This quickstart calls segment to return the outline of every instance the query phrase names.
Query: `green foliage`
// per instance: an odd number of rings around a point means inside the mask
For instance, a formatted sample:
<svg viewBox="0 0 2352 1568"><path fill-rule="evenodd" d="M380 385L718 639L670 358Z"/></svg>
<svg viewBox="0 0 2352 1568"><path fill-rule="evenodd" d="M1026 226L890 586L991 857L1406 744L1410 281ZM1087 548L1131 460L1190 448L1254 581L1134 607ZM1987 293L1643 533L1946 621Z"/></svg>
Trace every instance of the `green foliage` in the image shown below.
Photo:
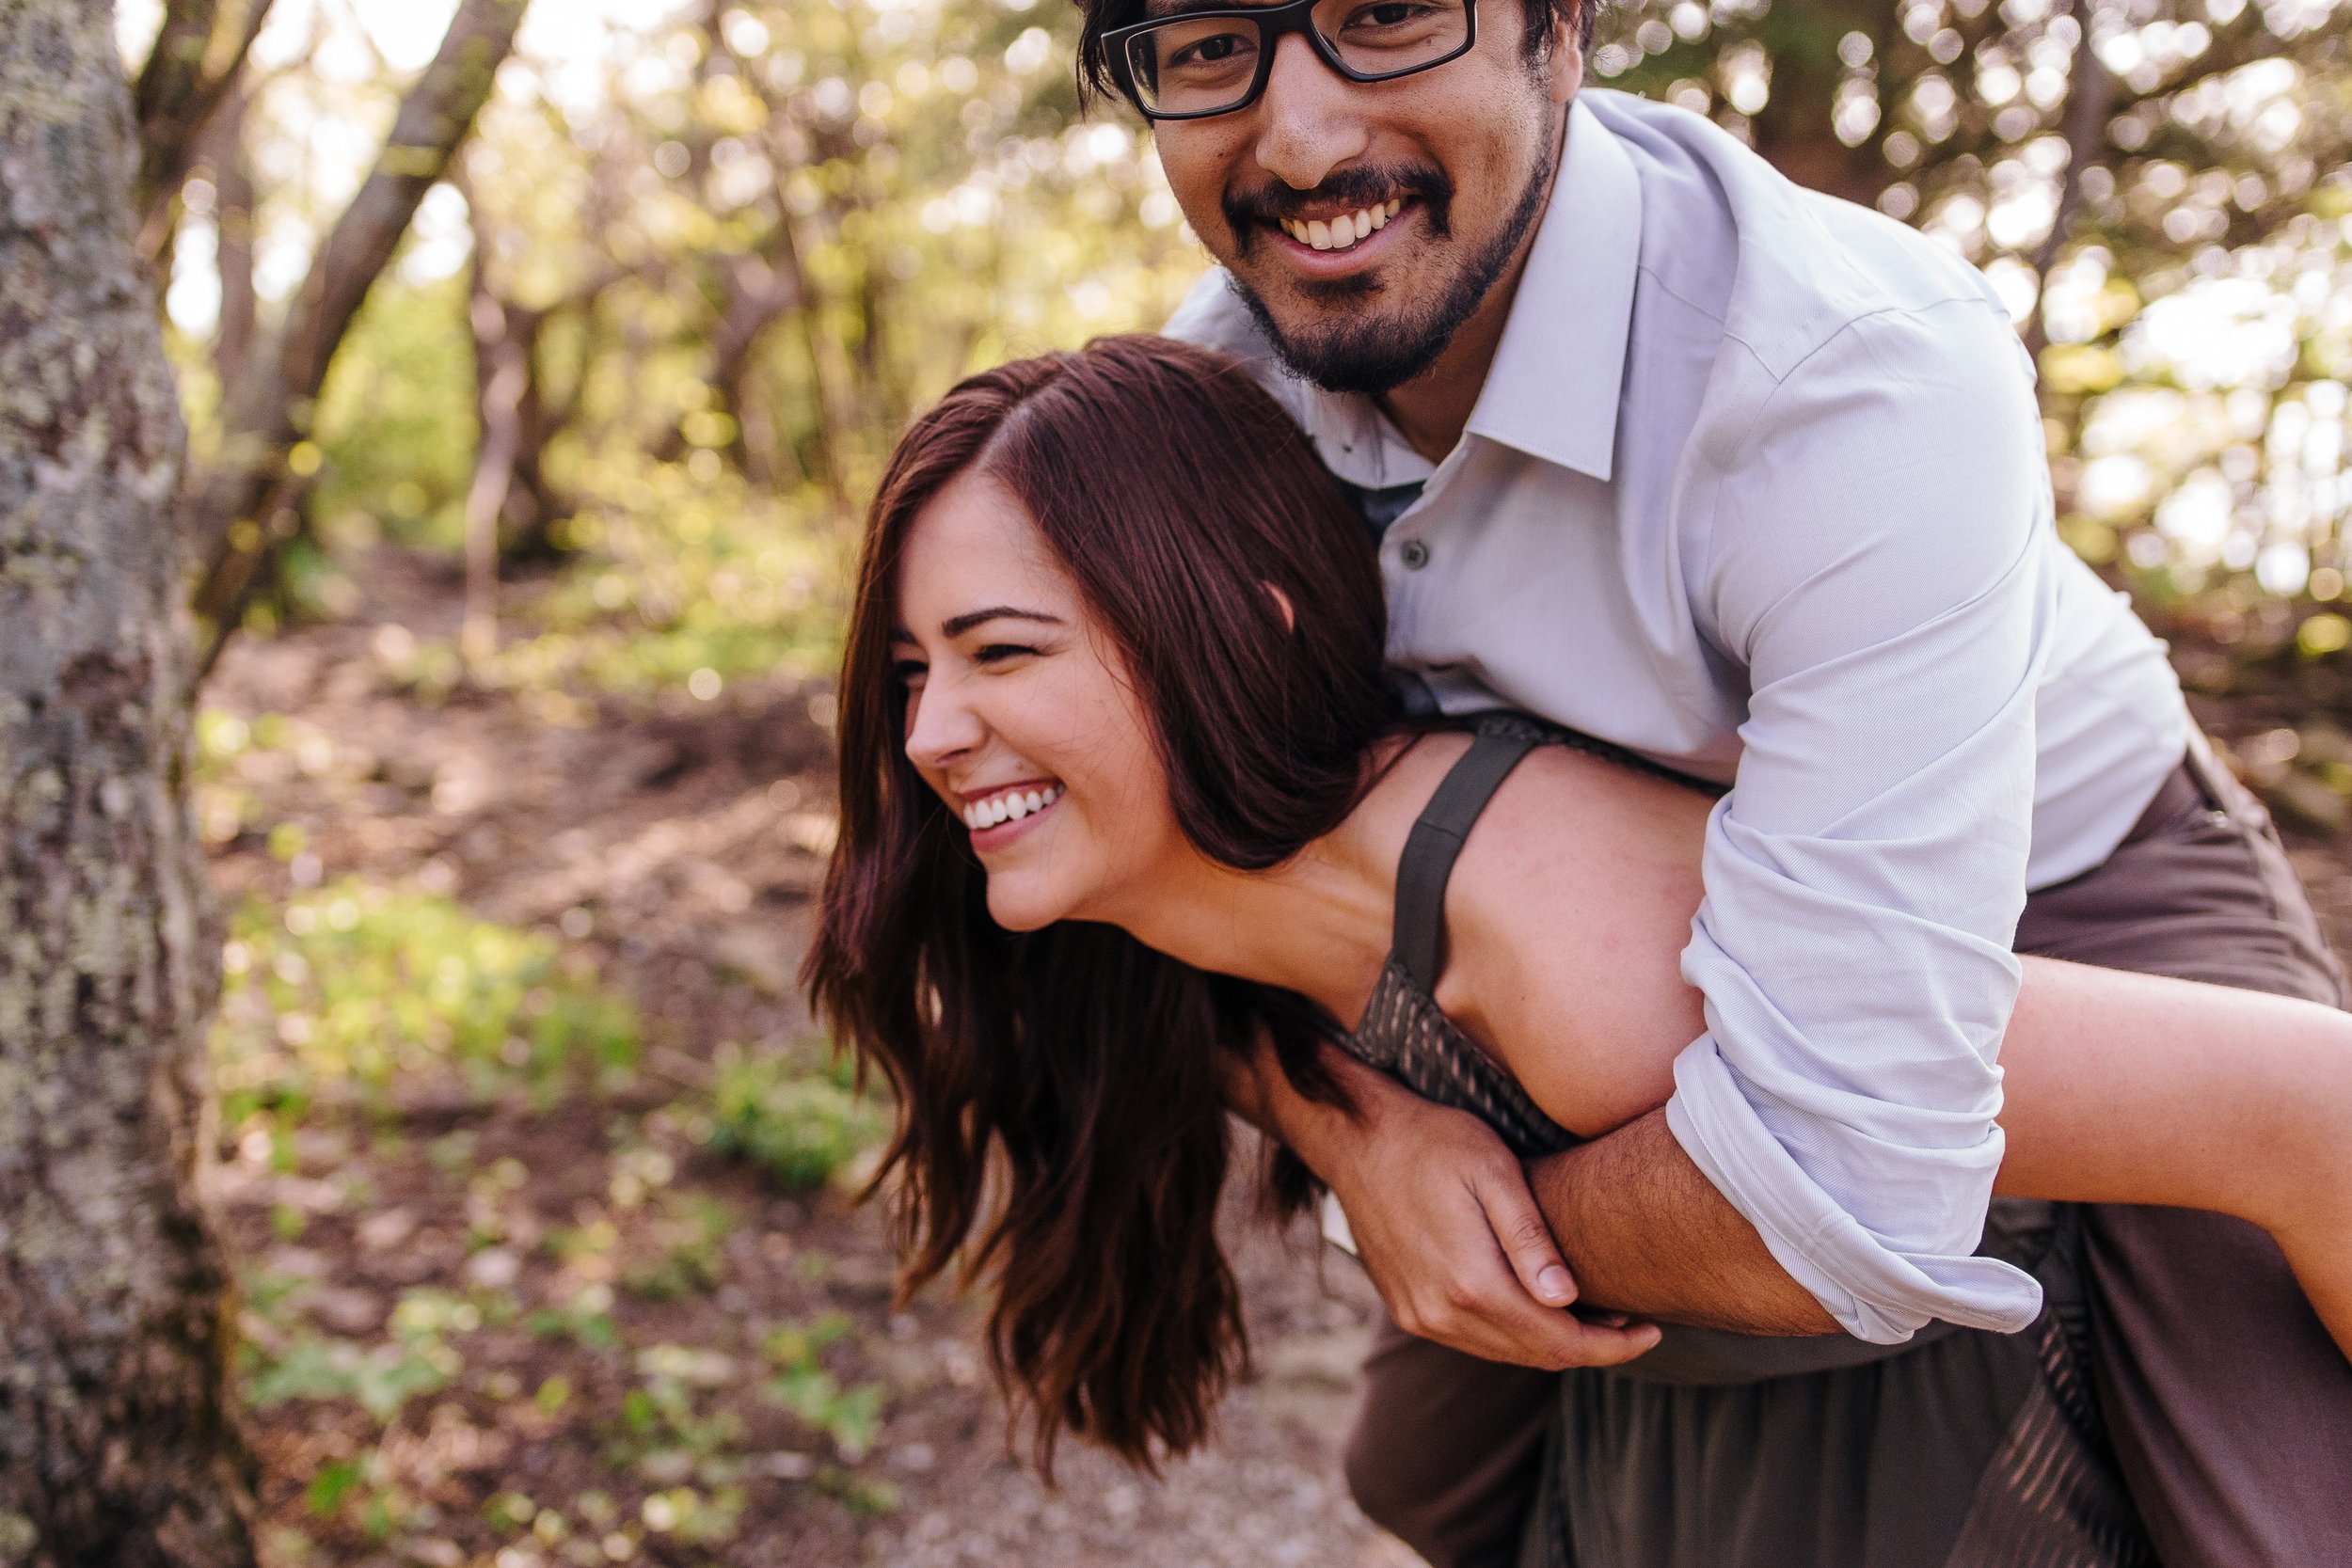
<svg viewBox="0 0 2352 1568"><path fill-rule="evenodd" d="M532 1335L544 1338L566 1338L588 1349L600 1351L617 1347L620 1343L620 1334L610 1313L612 1293L605 1286L585 1287L566 1307L533 1311L526 1321Z"/></svg>
<svg viewBox="0 0 2352 1568"><path fill-rule="evenodd" d="M635 1294L655 1301L676 1301L715 1289L724 1277L720 1246L734 1226L733 1216L723 1204L698 1194L683 1205L671 1205L686 1211L670 1224L673 1235L656 1260L626 1270L622 1281Z"/></svg>
<svg viewBox="0 0 2352 1568"><path fill-rule="evenodd" d="M777 1370L768 1386L770 1396L807 1425L829 1437L845 1459L854 1463L870 1450L879 1433L883 1395L880 1384L844 1386L822 1362L825 1351L848 1338L852 1324L845 1315L834 1312L803 1326L787 1326L772 1330L762 1344L763 1353Z"/></svg>
<svg viewBox="0 0 2352 1568"><path fill-rule="evenodd" d="M875 1518L893 1513L901 1505L902 1496L898 1487L888 1480L866 1475L835 1465L821 1465L816 1470L811 1482L818 1490L836 1498L854 1514L862 1518Z"/></svg>
<svg viewBox="0 0 2352 1568"><path fill-rule="evenodd" d="M338 1513L348 1496L362 1481L362 1468L358 1461L346 1459L332 1462L322 1467L305 1492L305 1505L315 1514L328 1518Z"/></svg>
<svg viewBox="0 0 2352 1568"><path fill-rule="evenodd" d="M737 1451L745 1432L741 1416L726 1407L705 1414L697 1408L696 1390L732 1386L735 1377L734 1362L721 1354L675 1345L655 1345L638 1354L637 1366L645 1381L624 1395L618 1422L609 1426L604 1459L657 1486L673 1488L667 1523L660 1509L645 1513L647 1528L660 1531L675 1530L693 1540L724 1539L707 1532L717 1530L731 1534L733 1515L739 1513L742 1464ZM688 1482L710 1489L708 1496L694 1492Z"/></svg>
<svg viewBox="0 0 2352 1568"><path fill-rule="evenodd" d="M683 687L701 670L722 681L786 670L814 673L837 664L843 546L813 497L778 498L723 471L698 479L687 464L656 462L618 450L586 460L580 468L581 511L565 531L580 556L530 611L537 631L502 648L489 678L507 685L628 691Z"/></svg>
<svg viewBox="0 0 2352 1568"><path fill-rule="evenodd" d="M624 1070L637 1060L640 1026L630 1004L600 988L590 972L563 960L551 939L479 920L447 897L347 879L294 897L281 911L255 899L237 911L224 957L226 985L214 1042L215 1073L227 1125L235 1127L257 1110L300 1108L322 1097L378 1101L404 1076L461 1069L482 1094L518 1081L548 1093L573 1069Z"/></svg>
<svg viewBox="0 0 2352 1568"><path fill-rule="evenodd" d="M476 433L470 341L466 325L466 293L462 275L417 284L390 276L370 293L335 359L322 391L314 436L322 456L312 508L327 541L365 545L379 535L401 544L454 549L462 543L462 503L470 476Z"/></svg>
<svg viewBox="0 0 2352 1568"><path fill-rule="evenodd" d="M469 1332L483 1323L479 1309L438 1291L406 1291L391 1318L392 1338L372 1346L306 1332L298 1335L273 1355L249 1341L240 1347L247 1364L246 1400L258 1410L287 1401L355 1401L379 1422L390 1422L410 1399L442 1388L463 1370L463 1359L448 1342L447 1334Z"/></svg>
<svg viewBox="0 0 2352 1568"><path fill-rule="evenodd" d="M886 1127L883 1114L869 1101L834 1078L796 1071L780 1057L726 1052L718 1060L712 1092L710 1148L723 1155L748 1160L763 1168L788 1192L819 1187L849 1166L879 1138Z"/></svg>

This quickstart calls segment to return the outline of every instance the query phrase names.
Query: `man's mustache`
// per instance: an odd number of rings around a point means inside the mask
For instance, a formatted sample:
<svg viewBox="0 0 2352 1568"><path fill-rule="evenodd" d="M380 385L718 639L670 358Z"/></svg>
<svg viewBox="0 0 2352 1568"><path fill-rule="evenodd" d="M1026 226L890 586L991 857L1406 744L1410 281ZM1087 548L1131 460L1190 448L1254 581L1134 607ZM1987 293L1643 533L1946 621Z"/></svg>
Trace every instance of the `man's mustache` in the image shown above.
<svg viewBox="0 0 2352 1568"><path fill-rule="evenodd" d="M1422 201L1432 231L1443 238L1449 231L1448 216L1454 185L1437 166L1406 165L1388 167L1359 166L1336 171L1311 189L1299 190L1275 180L1251 190L1228 190L1221 198L1221 210L1239 248L1245 252L1254 244L1260 226L1279 226L1284 220L1294 220L1310 208L1359 210L1393 198L1416 198Z"/></svg>

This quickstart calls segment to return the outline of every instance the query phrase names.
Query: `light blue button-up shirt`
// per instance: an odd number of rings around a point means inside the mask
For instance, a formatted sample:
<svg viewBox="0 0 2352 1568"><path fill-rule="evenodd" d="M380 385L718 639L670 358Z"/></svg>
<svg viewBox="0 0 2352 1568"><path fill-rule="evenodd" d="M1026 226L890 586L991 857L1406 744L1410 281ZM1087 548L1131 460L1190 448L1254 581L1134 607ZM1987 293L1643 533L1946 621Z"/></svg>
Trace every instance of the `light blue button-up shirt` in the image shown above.
<svg viewBox="0 0 2352 1568"><path fill-rule="evenodd" d="M2057 536L2031 366L1999 301L1974 268L1881 214L1801 189L1704 118L1612 91L1587 90L1571 111L1561 171L1490 372L1459 445L1434 467L1412 451L1368 399L1325 393L1284 373L1219 273L1196 288L1168 330L1251 357L1340 477L1372 488L1427 482L1381 543L1393 660L1422 673L1449 712L1508 704L1733 786L1708 820L1701 905L1681 971L1704 995L1708 1031L1678 1057L1667 1119L1685 1150L1848 1332L1898 1342L1931 1319L2016 1330L2039 1309L2030 1277L1974 1253L2002 1148L1997 1050L2020 981L2010 944L2026 892L2089 870L2111 853L2184 752L2187 716L2161 645Z"/></svg>

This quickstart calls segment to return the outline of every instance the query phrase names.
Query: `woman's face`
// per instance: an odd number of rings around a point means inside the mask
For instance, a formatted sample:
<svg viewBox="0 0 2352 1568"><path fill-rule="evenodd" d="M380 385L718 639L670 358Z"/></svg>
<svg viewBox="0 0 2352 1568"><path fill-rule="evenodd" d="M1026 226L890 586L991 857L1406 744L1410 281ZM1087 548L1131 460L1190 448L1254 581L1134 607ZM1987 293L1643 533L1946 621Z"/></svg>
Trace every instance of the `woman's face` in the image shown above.
<svg viewBox="0 0 2352 1568"><path fill-rule="evenodd" d="M1025 507L997 481L969 472L946 485L914 520L900 558L893 657L908 692L906 752L918 772L964 823L987 876L990 913L1007 928L1028 931L1064 918L1119 922L1125 902L1148 895L1154 871L1196 855L1175 821L1164 769L1122 658Z"/></svg>

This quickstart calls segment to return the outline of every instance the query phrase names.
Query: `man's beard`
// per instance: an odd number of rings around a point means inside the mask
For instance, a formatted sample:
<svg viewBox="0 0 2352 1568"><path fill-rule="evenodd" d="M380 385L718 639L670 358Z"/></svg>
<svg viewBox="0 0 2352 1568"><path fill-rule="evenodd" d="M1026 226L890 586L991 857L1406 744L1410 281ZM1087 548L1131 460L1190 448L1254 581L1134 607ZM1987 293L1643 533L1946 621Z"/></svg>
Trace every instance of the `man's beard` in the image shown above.
<svg viewBox="0 0 2352 1568"><path fill-rule="evenodd" d="M1265 334L1281 362L1293 372L1329 391L1378 397L1427 372L1500 280L1528 230L1541 214L1558 157L1560 138L1555 128L1542 138L1544 150L1503 227L1470 257L1438 299L1414 318L1354 315L1296 337L1287 334L1261 296L1229 269L1233 288ZM1448 235L1452 182L1438 169L1425 167L1363 182L1349 179L1350 170L1294 201L1366 198L1362 206L1397 189L1418 195L1433 234ZM1295 281L1291 286L1313 300L1334 308L1375 301L1386 289L1372 273L1336 279ZM1264 198L1227 198L1226 214L1241 253L1246 255L1256 233L1255 224L1279 215ZM1348 187L1379 182L1379 193Z"/></svg>

